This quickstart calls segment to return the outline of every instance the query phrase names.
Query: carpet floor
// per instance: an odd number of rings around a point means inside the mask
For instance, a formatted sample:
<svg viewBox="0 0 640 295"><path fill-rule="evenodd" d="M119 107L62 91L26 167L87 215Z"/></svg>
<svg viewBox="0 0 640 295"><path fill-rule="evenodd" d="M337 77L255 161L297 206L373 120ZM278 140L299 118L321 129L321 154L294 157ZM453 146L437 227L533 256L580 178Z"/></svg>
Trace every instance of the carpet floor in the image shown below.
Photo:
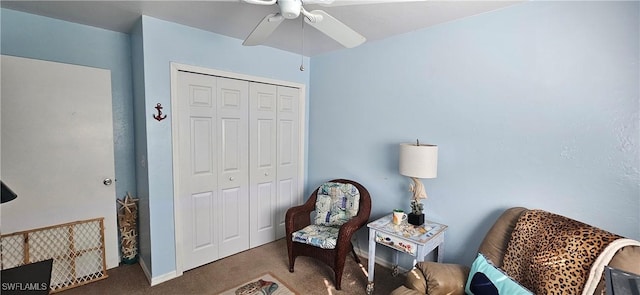
<svg viewBox="0 0 640 295"><path fill-rule="evenodd" d="M107 271L108 278L85 285L60 292L59 295L92 294L153 294L166 295L181 294L217 294L268 272L273 274L290 286L300 295L313 294L366 294L367 276L367 258L361 258L361 264L356 263L352 255L348 256L345 266L342 282L342 290L338 291L334 287L333 272L329 267L314 259L306 257L297 257L295 265L295 270L292 274L288 270L287 248L284 238L231 256L188 271L181 276L151 287L141 268L138 264L120 266ZM375 289L374 294L388 294L404 282L405 276L401 275L393 277L390 269L376 264L375 273Z"/></svg>

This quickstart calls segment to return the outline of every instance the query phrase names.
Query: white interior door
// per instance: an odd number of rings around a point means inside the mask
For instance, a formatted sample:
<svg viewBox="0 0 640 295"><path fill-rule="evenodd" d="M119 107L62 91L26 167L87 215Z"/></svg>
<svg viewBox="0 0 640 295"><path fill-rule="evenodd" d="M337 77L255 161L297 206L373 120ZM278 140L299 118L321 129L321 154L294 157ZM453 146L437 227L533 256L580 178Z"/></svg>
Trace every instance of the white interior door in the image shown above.
<svg viewBox="0 0 640 295"><path fill-rule="evenodd" d="M178 143L177 147L178 165L176 172L178 176L177 188L180 211L178 217L182 226L182 245L183 271L188 270L247 249L249 244L248 132L248 82L185 72L178 72L177 130L174 141Z"/></svg>
<svg viewBox="0 0 640 295"><path fill-rule="evenodd" d="M182 72L178 72L178 99L176 108L179 112L175 118L177 122L178 132L174 132L174 142L178 143L175 153L179 159L176 169L178 178L176 184L180 211L176 212L182 223L182 259L184 270L191 269L218 259L219 255L219 240L216 225L220 223L220 217L216 212L219 206L218 189L217 106L216 79L208 76Z"/></svg>
<svg viewBox="0 0 640 295"><path fill-rule="evenodd" d="M172 64L172 92L174 180L175 197L177 269L182 272L216 260L274 240L284 235L284 216L287 209L302 202L302 187L299 180L302 176L301 123L304 109L302 92L293 83L291 87L280 86L278 81L259 79L243 75L190 66Z"/></svg>
<svg viewBox="0 0 640 295"><path fill-rule="evenodd" d="M251 121L250 136L251 179L250 183L251 191L251 247L259 246L285 236L285 214L288 209L299 204L301 200L298 190L299 146L299 90L295 88L259 83L250 83L250 90L251 103L250 112Z"/></svg>
<svg viewBox="0 0 640 295"><path fill-rule="evenodd" d="M101 69L8 56L2 56L1 79L1 127L1 170L2 180L18 194L18 198L1 206L1 221L0 230L4 234L92 218L104 217L105 252L107 268L116 267L119 262L116 220L115 186L102 184L105 178L114 179L112 105L110 71Z"/></svg>
<svg viewBox="0 0 640 295"><path fill-rule="evenodd" d="M250 246L255 247L275 240L276 234L276 219L273 212L276 208L276 199L277 187L276 180L277 164L276 160L277 154L277 148L276 144L277 136L277 89L275 85L259 83L250 83L250 90L250 174L250 196L251 200L250 207L251 216L250 235Z"/></svg>

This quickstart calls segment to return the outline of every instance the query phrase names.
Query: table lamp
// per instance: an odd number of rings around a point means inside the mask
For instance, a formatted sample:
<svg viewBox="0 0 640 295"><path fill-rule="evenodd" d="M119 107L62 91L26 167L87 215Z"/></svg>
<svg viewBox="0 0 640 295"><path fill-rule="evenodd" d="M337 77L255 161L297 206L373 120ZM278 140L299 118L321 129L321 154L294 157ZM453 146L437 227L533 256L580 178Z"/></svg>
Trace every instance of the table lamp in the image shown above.
<svg viewBox="0 0 640 295"><path fill-rule="evenodd" d="M420 179L425 178L437 178L437 157L438 149L437 145L425 144L420 144L418 140L416 143L404 143L400 144L399 162L399 170L400 174L411 178L413 182L410 186L410 190L413 194L411 202L411 206L412 212L408 214L407 222L413 225L422 225L424 222L423 205L420 200L428 198L426 192Z"/></svg>

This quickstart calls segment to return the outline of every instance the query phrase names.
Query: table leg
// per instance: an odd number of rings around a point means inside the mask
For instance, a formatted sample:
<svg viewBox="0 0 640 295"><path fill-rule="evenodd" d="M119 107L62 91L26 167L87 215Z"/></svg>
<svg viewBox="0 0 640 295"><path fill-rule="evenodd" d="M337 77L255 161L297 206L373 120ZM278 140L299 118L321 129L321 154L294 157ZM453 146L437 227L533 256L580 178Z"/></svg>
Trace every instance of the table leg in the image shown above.
<svg viewBox="0 0 640 295"><path fill-rule="evenodd" d="M369 231L369 240L368 263L368 274L367 295L371 295L373 293L374 285L374 279L375 259L375 255L376 243L375 239L376 231L370 228Z"/></svg>
<svg viewBox="0 0 640 295"><path fill-rule="evenodd" d="M440 263L444 262L443 261L444 253L444 242L443 242L439 244L437 248L436 246L435 252L436 250L436 261Z"/></svg>
<svg viewBox="0 0 640 295"><path fill-rule="evenodd" d="M399 253L398 251L394 251L393 254L393 260L392 273L391 273L393 277L395 277L399 274L398 263L398 259Z"/></svg>
<svg viewBox="0 0 640 295"><path fill-rule="evenodd" d="M372 295L373 293L374 287L374 283L372 282L368 282L366 289L366 294L368 295Z"/></svg>

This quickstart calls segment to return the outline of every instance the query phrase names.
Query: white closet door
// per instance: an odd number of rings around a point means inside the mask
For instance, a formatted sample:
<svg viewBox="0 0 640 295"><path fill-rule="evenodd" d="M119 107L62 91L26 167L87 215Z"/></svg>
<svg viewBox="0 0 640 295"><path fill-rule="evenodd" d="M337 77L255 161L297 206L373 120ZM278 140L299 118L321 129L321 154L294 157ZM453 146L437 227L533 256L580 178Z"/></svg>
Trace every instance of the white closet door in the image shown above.
<svg viewBox="0 0 640 295"><path fill-rule="evenodd" d="M298 182L300 137L299 132L299 89L295 88L210 75L179 71L176 74L176 96L172 99L174 114L173 137L176 197L176 228L181 230L176 235L176 247L181 254L178 263L181 272L216 260L272 241L284 235L284 216L287 209L301 202Z"/></svg>
<svg viewBox="0 0 640 295"><path fill-rule="evenodd" d="M289 87L277 86L277 125L278 123L277 137L277 197L275 213L277 223L276 238L284 237L286 233L285 228L285 215L288 208L298 205L301 201L298 192L298 182L299 134L299 89Z"/></svg>
<svg viewBox="0 0 640 295"><path fill-rule="evenodd" d="M247 81L223 78L217 78L218 100L219 135L218 140L220 168L218 175L218 182L220 198L218 213L221 219L221 225L220 258L234 254L249 248L249 199L248 138L248 121L249 85Z"/></svg>
<svg viewBox="0 0 640 295"><path fill-rule="evenodd" d="M251 101L250 106L250 185L251 239L250 247L255 247L273 241L276 236L276 220L273 215L276 207L276 169L277 165L276 161L277 117L277 87L274 85L258 83L250 83L250 90Z"/></svg>
<svg viewBox="0 0 640 295"><path fill-rule="evenodd" d="M218 189L218 157L217 140L218 136L217 119L217 94L215 77L184 72L178 72L178 113L176 118L178 129L174 139L178 144L177 154L180 160L177 169L179 176L177 186L181 211L179 215L182 226L182 254L185 271L213 261L219 259L219 240L217 226L221 223L220 215L215 213L219 206Z"/></svg>

